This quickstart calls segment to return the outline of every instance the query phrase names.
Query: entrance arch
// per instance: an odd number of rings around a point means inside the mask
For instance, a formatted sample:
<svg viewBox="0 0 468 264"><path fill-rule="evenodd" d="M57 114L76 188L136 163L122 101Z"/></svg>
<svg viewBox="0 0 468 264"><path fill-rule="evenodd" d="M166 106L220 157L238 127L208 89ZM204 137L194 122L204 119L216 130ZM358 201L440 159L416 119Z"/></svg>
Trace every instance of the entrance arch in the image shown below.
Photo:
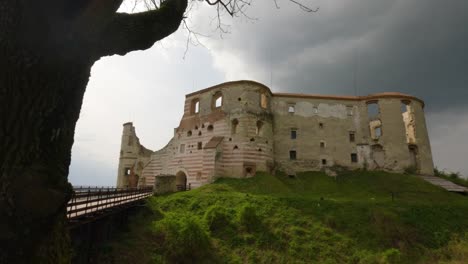
<svg viewBox="0 0 468 264"><path fill-rule="evenodd" d="M184 171L180 171L176 173L176 181L175 179L176 187L177 191L185 191L187 188L187 176Z"/></svg>

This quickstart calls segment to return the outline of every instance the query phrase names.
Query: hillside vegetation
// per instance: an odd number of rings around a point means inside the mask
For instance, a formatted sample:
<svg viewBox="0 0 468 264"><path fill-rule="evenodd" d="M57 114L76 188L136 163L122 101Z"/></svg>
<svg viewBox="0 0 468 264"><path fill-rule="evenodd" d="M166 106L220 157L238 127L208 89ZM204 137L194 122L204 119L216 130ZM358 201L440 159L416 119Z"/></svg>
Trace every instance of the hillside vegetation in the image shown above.
<svg viewBox="0 0 468 264"><path fill-rule="evenodd" d="M146 210L132 219L130 229L103 249L98 259L98 263L466 263L468 256L468 200L466 196L450 193L429 184L414 176L381 172L341 172L335 179L319 172L302 173L293 178L283 175L274 176L262 173L248 179L221 179L214 183L195 190L150 198Z"/></svg>

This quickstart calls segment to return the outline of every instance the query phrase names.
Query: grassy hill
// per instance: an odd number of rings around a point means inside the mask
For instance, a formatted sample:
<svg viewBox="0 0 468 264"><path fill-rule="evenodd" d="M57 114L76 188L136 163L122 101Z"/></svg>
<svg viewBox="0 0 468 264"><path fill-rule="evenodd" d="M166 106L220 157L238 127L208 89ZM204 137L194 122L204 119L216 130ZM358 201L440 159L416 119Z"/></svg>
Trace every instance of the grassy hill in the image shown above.
<svg viewBox="0 0 468 264"><path fill-rule="evenodd" d="M150 198L146 210L132 219L130 230L104 248L99 258L99 263L312 263L464 263L468 257L468 197L447 192L410 175L358 171L340 173L335 179L319 172L302 173L293 178L283 175L274 176L263 173L248 179L220 179L215 183L195 190Z"/></svg>

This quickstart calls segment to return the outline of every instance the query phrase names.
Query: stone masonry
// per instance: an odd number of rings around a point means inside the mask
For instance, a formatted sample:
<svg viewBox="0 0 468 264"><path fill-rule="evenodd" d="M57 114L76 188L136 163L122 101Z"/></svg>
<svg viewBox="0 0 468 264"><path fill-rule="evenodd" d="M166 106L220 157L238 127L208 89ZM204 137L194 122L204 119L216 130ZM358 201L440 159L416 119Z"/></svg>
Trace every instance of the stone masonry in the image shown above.
<svg viewBox="0 0 468 264"><path fill-rule="evenodd" d="M194 188L214 181L217 177L251 177L258 171L267 171L271 173L279 169L291 175L301 171L325 170L336 165L352 169L362 168L400 172L408 168L427 175L433 174L433 163L423 108L425 103L416 97L399 93L382 93L365 96L338 96L274 93L265 85L252 81L236 81L221 84L186 95L183 117L178 127L174 129L174 136L165 147L157 151L151 151L141 145L132 123L125 123L122 137L117 186L133 186L154 185L159 193Z"/></svg>

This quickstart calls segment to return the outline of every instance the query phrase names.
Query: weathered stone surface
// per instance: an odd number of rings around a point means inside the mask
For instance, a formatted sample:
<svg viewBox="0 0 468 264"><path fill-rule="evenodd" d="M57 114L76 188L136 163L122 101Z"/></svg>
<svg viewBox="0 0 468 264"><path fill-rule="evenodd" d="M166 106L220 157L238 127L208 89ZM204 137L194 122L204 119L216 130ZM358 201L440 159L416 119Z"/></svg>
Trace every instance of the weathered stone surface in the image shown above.
<svg viewBox="0 0 468 264"><path fill-rule="evenodd" d="M365 96L333 96L273 93L265 85L251 81L239 81L225 83L186 95L184 114L179 126L174 131L174 136L165 148L152 152L141 146L131 123L124 124L121 153L118 176L118 186L128 185L129 181L125 169L137 169L136 174L141 176L139 185L155 185L155 179L162 175L186 175L186 184L195 187L211 182L218 177L251 177L258 171L283 170L289 175L308 170L325 170L333 174L333 170L326 168L335 167L378 169L400 172L411 167L424 174L432 174L433 163L423 110L424 105L423 101L413 96L397 93L384 93ZM375 109L373 114L370 103Z"/></svg>

